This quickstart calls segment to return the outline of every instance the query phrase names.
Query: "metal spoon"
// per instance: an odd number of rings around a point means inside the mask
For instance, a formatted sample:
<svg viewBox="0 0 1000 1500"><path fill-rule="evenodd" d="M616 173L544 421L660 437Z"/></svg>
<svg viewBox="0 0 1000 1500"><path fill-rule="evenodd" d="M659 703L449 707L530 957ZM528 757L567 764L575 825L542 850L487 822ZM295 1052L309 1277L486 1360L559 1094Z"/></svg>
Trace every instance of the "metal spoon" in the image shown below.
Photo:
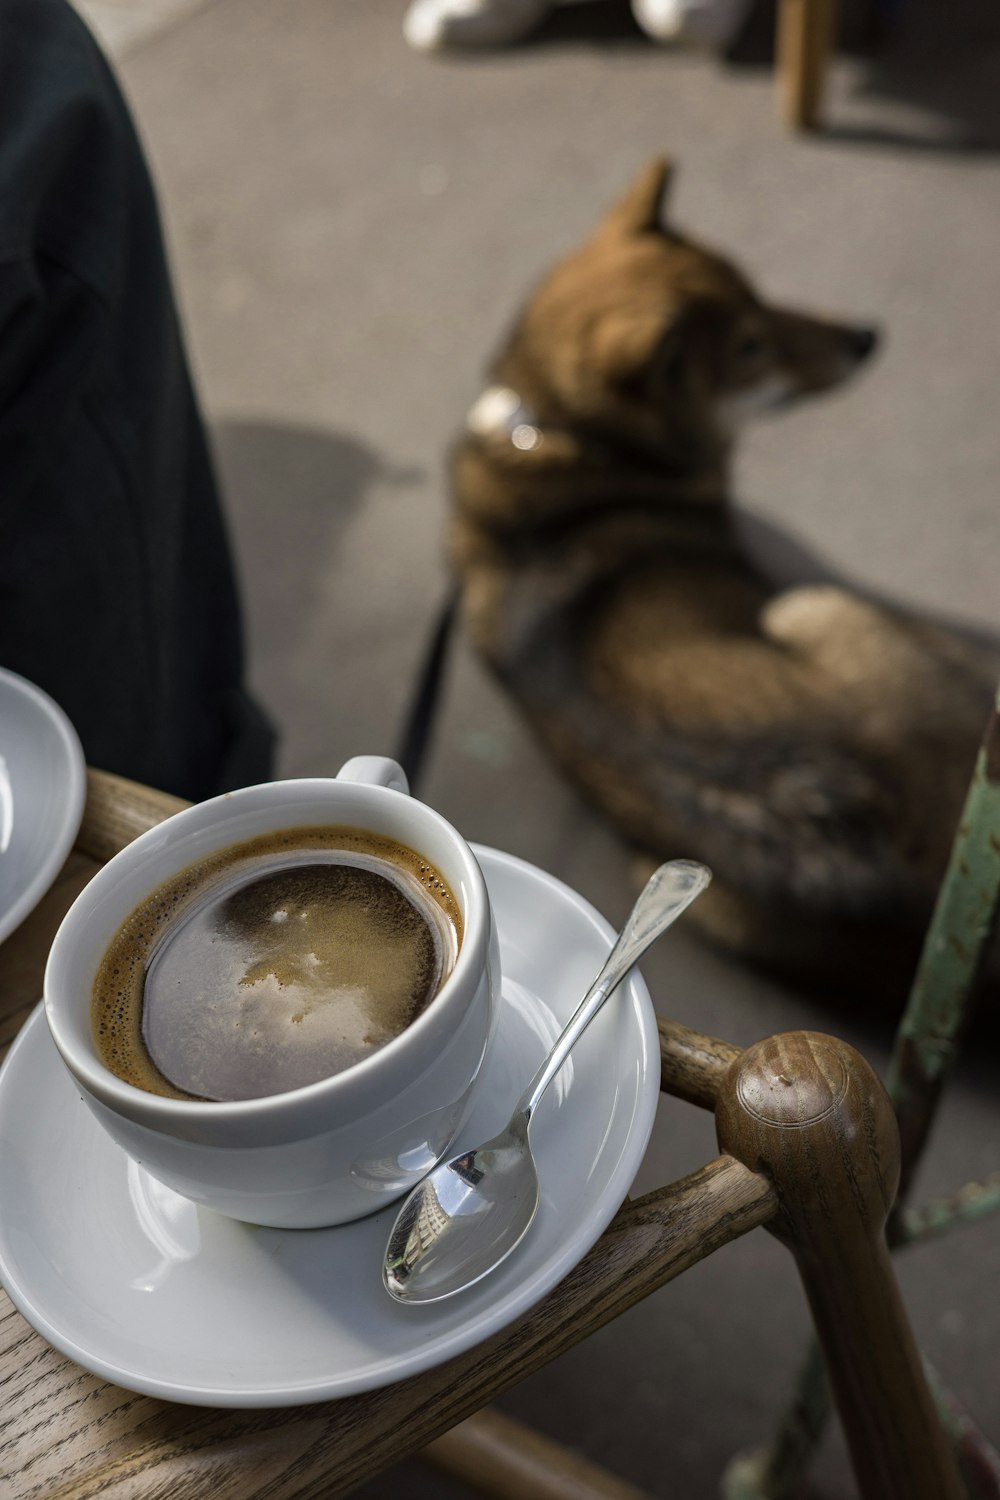
<svg viewBox="0 0 1000 1500"><path fill-rule="evenodd" d="M435 1167L408 1195L390 1233L383 1268L383 1282L392 1296L403 1302L432 1302L453 1295L483 1278L512 1252L527 1232L539 1202L538 1179L528 1137L530 1123L540 1098L582 1033L612 992L655 939L684 911L712 879L708 868L692 861L676 860L661 866L646 884L598 976L522 1095L507 1126L494 1138Z"/></svg>

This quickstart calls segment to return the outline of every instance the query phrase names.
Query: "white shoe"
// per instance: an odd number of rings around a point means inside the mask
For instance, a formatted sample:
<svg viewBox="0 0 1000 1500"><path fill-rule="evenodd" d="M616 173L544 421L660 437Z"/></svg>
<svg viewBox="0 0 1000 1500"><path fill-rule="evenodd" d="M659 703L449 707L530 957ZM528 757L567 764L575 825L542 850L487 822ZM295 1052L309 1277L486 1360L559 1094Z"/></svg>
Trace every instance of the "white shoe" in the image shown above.
<svg viewBox="0 0 1000 1500"><path fill-rule="evenodd" d="M425 50L454 47L497 47L517 42L531 33L552 8L549 0L413 0L403 22L404 37L414 49Z"/></svg>
<svg viewBox="0 0 1000 1500"><path fill-rule="evenodd" d="M632 0L632 8L636 21L648 35L659 41L686 42L713 48L723 48L734 38L748 13L753 0Z"/></svg>

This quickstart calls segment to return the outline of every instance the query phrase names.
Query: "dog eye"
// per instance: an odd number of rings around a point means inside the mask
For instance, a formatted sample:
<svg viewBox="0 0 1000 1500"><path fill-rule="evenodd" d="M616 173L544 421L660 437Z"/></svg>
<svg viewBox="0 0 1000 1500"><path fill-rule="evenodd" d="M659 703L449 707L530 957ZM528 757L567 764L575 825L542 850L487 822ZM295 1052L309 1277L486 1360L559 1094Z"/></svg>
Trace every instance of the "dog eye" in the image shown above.
<svg viewBox="0 0 1000 1500"><path fill-rule="evenodd" d="M739 338L734 348L735 357L741 362L748 363L760 357L765 351L765 341L761 334L754 332L747 332Z"/></svg>

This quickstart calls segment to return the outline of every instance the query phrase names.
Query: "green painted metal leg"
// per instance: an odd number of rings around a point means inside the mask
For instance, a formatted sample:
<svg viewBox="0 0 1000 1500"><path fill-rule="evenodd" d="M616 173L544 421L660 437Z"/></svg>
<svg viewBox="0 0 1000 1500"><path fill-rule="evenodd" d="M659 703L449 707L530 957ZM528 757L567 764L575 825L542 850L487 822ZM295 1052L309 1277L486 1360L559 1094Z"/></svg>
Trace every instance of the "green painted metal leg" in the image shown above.
<svg viewBox="0 0 1000 1500"><path fill-rule="evenodd" d="M901 1131L902 1174L897 1206L899 1213L931 1128L942 1089L956 1060L978 982L987 958L1000 904L1000 698L998 694L980 749L945 876L925 940L911 993L898 1031L887 1084L896 1109Z"/></svg>
<svg viewBox="0 0 1000 1500"><path fill-rule="evenodd" d="M795 1392L771 1446L733 1459L725 1472L721 1489L723 1500L784 1500L801 1481L830 1413L831 1401L821 1351L814 1337L808 1347Z"/></svg>

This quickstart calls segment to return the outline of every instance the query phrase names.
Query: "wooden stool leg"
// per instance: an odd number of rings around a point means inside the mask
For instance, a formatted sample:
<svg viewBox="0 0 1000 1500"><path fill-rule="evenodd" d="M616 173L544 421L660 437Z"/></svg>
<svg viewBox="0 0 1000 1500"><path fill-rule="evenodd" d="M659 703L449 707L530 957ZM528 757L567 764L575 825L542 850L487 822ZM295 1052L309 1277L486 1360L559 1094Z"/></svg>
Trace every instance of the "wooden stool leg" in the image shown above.
<svg viewBox="0 0 1000 1500"><path fill-rule="evenodd" d="M962 1500L963 1492L952 1455L933 1404L886 1245L884 1228L899 1180L899 1136L888 1095L863 1058L845 1043L816 1033L798 1032L766 1039L746 1051L731 1067L720 1090L716 1113L719 1145L753 1171L768 1175L778 1194L781 1212L770 1228L791 1247L805 1286L864 1500Z"/></svg>
<svg viewBox="0 0 1000 1500"><path fill-rule="evenodd" d="M827 66L833 49L835 9L835 0L779 0L777 35L777 66L782 118L791 129L812 130L818 121Z"/></svg>

